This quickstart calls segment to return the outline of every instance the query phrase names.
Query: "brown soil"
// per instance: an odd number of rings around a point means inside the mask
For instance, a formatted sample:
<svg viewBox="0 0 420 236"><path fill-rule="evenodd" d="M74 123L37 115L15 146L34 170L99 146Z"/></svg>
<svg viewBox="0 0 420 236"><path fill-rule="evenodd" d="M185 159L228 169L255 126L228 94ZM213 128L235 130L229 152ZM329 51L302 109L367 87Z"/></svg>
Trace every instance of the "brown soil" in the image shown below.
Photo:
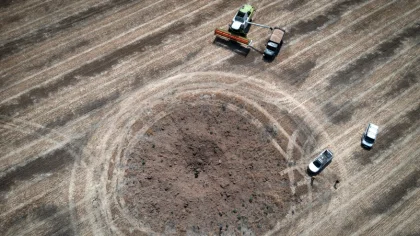
<svg viewBox="0 0 420 236"><path fill-rule="evenodd" d="M245 228L259 234L273 227L276 219L281 218L288 212L292 198L288 177L279 173L287 167L287 162L264 137L264 129L256 127L240 115L222 105L186 105L181 106L174 112L157 121L138 141L129 152L125 177L124 199L131 214L147 224L156 232L163 232L166 227L171 226L181 231L192 230L197 233L218 232L221 226L223 231Z"/></svg>
<svg viewBox="0 0 420 236"><path fill-rule="evenodd" d="M214 28L226 28L243 1L135 0L54 0L2 0L0 7L0 235L306 235L420 235L419 167L420 157L420 82L420 0L318 0L316 4L308 0L249 1L256 9L255 22L287 29L279 55L272 61L262 60L262 54L270 34L268 29L252 26L248 34L254 50L214 37ZM334 152L334 160L313 182L305 172L310 161L326 147ZM360 137L370 121L380 126L380 133L373 149L369 151L360 148ZM341 181L335 190L335 180Z"/></svg>

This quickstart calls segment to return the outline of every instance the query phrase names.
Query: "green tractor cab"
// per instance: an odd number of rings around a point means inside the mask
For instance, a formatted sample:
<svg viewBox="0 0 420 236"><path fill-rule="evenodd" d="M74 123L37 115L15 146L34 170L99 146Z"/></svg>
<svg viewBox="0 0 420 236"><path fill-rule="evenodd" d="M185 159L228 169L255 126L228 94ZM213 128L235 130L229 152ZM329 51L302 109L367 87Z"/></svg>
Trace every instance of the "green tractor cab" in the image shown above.
<svg viewBox="0 0 420 236"><path fill-rule="evenodd" d="M254 9L251 5L247 4L244 4L239 10L234 17L233 16L232 22L229 28L229 32L233 34L239 35L245 37L246 37L247 34L251 25L249 22L252 22L252 18L254 14Z"/></svg>

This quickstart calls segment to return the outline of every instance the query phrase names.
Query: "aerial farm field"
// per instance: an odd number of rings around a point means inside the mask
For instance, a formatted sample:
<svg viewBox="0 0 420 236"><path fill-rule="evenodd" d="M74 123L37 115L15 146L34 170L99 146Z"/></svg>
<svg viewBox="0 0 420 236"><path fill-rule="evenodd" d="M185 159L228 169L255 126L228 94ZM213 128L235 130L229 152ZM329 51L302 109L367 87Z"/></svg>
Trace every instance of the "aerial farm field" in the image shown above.
<svg viewBox="0 0 420 236"><path fill-rule="evenodd" d="M0 5L0 235L412 235L420 234L420 0L252 0L248 2L235 0L1 0ZM253 40L252 49L214 37L215 28L226 29L241 5L252 4L256 10L254 22L284 28L286 32L279 55L272 61L263 60L261 54L270 35L270 29L252 26L247 37ZM327 147L335 155L330 165L313 179L306 172L309 162ZM378 124L380 132L372 150L364 150L360 144L361 136L368 123Z"/></svg>

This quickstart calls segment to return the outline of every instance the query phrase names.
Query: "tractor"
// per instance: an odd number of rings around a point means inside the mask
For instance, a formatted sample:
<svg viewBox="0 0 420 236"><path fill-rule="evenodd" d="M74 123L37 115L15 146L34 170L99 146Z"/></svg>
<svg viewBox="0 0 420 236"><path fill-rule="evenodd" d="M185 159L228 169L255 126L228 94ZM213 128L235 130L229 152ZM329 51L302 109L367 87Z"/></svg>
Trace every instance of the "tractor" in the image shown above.
<svg viewBox="0 0 420 236"><path fill-rule="evenodd" d="M265 28L273 29L272 27L260 24L254 23L252 21L252 17L254 16L255 10L251 5L245 3L238 11L233 18L228 30L228 31L216 28L214 34L217 36L219 36L250 46L253 40L247 39L247 35L251 26L254 25Z"/></svg>

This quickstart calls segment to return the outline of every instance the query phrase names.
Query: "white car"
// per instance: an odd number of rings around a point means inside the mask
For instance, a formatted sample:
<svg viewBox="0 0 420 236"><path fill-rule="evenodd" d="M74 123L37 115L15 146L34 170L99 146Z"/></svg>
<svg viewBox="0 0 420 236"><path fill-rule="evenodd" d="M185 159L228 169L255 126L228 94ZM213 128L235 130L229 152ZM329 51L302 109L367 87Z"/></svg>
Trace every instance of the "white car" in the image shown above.
<svg viewBox="0 0 420 236"><path fill-rule="evenodd" d="M333 153L329 150L327 149L322 152L309 164L308 168L311 173L316 174L320 173L332 160L333 158Z"/></svg>
<svg viewBox="0 0 420 236"><path fill-rule="evenodd" d="M368 149L372 148L375 141L377 137L378 131L379 133L379 128L377 125L370 123L369 124L364 133L361 140L361 145L366 148Z"/></svg>

